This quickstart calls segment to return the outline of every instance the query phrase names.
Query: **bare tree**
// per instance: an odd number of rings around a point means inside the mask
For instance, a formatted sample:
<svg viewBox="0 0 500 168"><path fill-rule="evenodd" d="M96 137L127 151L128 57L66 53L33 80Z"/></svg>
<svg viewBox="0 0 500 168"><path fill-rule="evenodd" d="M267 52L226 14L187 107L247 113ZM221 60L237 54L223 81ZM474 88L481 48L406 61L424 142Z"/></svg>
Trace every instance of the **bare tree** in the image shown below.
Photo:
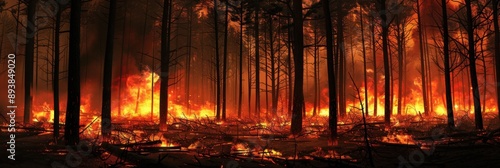
<svg viewBox="0 0 500 168"><path fill-rule="evenodd" d="M447 114L448 116L448 127L453 128L454 126L453 104L452 100L451 83L451 75L450 64L449 43L448 21L447 8L447 4L446 0L442 0L441 2L442 10L442 20L443 42L443 47L444 65L445 85Z"/></svg>
<svg viewBox="0 0 500 168"><path fill-rule="evenodd" d="M26 34L25 57L25 83L24 81L25 86L24 88L25 94L24 101L25 99L24 106L24 123L26 124L30 123L31 111L32 104L33 98L32 94L33 84L33 75L34 53L34 41L36 30L35 21L35 17L36 7L39 0L31 0L29 1L25 0L27 7L27 17Z"/></svg>
<svg viewBox="0 0 500 168"><path fill-rule="evenodd" d="M111 88L112 82L111 84L112 74L112 65L114 45L114 38L116 10L116 0L110 0L109 12L108 21L108 26L106 43L106 47L104 59L104 64L103 87L102 104L101 119L101 133L105 138L109 138L111 131Z"/></svg>
<svg viewBox="0 0 500 168"><path fill-rule="evenodd" d="M469 62L470 78L472 87L474 107L475 120L476 128L479 129L483 129L483 123L481 109L480 97L476 68L476 54L475 50L474 29L474 22L472 14L472 9L471 0L465 0L466 11L467 19L467 26L466 28L468 40L468 56Z"/></svg>
<svg viewBox="0 0 500 168"><path fill-rule="evenodd" d="M71 2L71 11L70 15L71 19L70 24L70 30L69 53L69 58L68 62L70 66L68 66L68 90L67 103L65 131L65 140L67 145L73 146L79 143L80 100L80 41L81 7L82 0L76 0Z"/></svg>
<svg viewBox="0 0 500 168"><path fill-rule="evenodd" d="M167 124L166 126L168 111L168 89L169 83L168 85L169 74L170 52L170 34L171 10L172 0L164 0L163 5L162 21L161 30L161 64L160 70L161 68L160 82L160 131L167 131Z"/></svg>
<svg viewBox="0 0 500 168"><path fill-rule="evenodd" d="M297 135L302 131L302 116L304 104L303 83L304 60L303 45L303 27L302 0L293 0L293 11L294 9L293 18L293 46L294 44L293 50L295 70L294 92L292 117L291 132L292 134Z"/></svg>
<svg viewBox="0 0 500 168"><path fill-rule="evenodd" d="M335 89L336 84L336 80L335 76L334 67L333 43L332 22L330 10L330 5L329 0L322 0L323 11L325 20L326 42L327 56L326 54L327 62L328 80L329 112L329 128L330 130L329 145L334 145L338 144L337 123L337 100L336 87Z"/></svg>
<svg viewBox="0 0 500 168"><path fill-rule="evenodd" d="M495 37L494 46L494 54L496 69L497 78L496 76L497 89L497 109L500 109L500 85L498 85L500 82L500 33L498 19L498 10L499 0L493 0L492 5L493 13L494 33L494 39ZM499 111L498 116L500 120L500 110L497 111Z"/></svg>

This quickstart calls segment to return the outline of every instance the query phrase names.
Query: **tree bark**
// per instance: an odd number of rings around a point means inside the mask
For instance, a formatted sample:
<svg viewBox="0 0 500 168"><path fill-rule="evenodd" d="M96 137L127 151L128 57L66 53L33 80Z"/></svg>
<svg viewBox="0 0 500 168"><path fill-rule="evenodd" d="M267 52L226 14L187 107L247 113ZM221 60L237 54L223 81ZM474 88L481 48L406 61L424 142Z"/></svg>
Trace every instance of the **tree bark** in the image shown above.
<svg viewBox="0 0 500 168"><path fill-rule="evenodd" d="M374 17L371 17L371 23L370 27L371 31L371 39L373 62L373 67L374 73L373 77L374 89L374 110L373 115L376 116L377 116L378 101L378 75L376 54L376 50L375 31L375 24Z"/></svg>
<svg viewBox="0 0 500 168"><path fill-rule="evenodd" d="M453 128L455 126L454 123L453 104L452 100L451 83L451 73L450 69L449 50L449 40L448 23L447 8L447 4L446 0L441 0L442 6L442 20L443 42L443 46L444 64L445 86L446 98L446 102L448 121L448 126L449 128Z"/></svg>
<svg viewBox="0 0 500 168"><path fill-rule="evenodd" d="M160 131L167 131L167 127L168 105L168 89L169 69L170 47L170 34L170 16L171 11L169 9L170 4L169 1L171 0L164 0L163 7L162 19L161 36L161 63L160 67L161 71L160 80L160 112L159 117L160 115Z"/></svg>
<svg viewBox="0 0 500 168"><path fill-rule="evenodd" d="M494 45L495 51L494 49L494 54L496 69L496 80L497 86L496 84L497 92L497 107L499 119L500 119L500 33L498 19L498 10L499 0L493 0L493 16L494 28L494 32L495 40Z"/></svg>
<svg viewBox="0 0 500 168"><path fill-rule="evenodd" d="M102 102L101 131L102 135L106 138L109 138L111 131L111 98L112 72L114 41L115 20L116 12L116 0L110 0L107 35L104 62L103 88Z"/></svg>
<svg viewBox="0 0 500 168"><path fill-rule="evenodd" d="M32 98L33 81L34 47L34 40L36 31L35 20L36 6L38 1L36 0L26 1L27 5L27 17L26 34L25 57L25 83L24 81L25 87L25 95L24 100L25 98L24 107L24 123L26 124L30 123L31 116Z"/></svg>
<svg viewBox="0 0 500 168"><path fill-rule="evenodd" d="M223 75L222 79L223 85L222 92L223 90L222 97L222 120L225 121L226 119L227 99L227 71L229 70L228 67L228 54L227 50L228 44L228 22L229 24L228 15L229 15L228 10L228 6L226 3L225 8L225 13L224 40L223 67Z"/></svg>
<svg viewBox="0 0 500 168"><path fill-rule="evenodd" d="M293 50L295 69L294 94L292 118L291 129L291 134L298 135L302 130L302 114L304 105L303 82L304 61L303 46L303 29L302 6L302 0L293 0L293 11L294 9L293 18L293 43L294 47Z"/></svg>
<svg viewBox="0 0 500 168"><path fill-rule="evenodd" d="M322 0L323 11L325 18L326 43L327 55L326 54L327 62L328 84L329 108L329 128L330 130L329 145L334 145L338 144L337 123L337 99L336 90L335 85L336 87L336 81L334 69L333 39L333 35L332 31L333 29L331 16L330 9L330 5L329 0Z"/></svg>
<svg viewBox="0 0 500 168"><path fill-rule="evenodd" d="M255 32L254 36L255 40L255 76L256 80L255 97L255 105L256 103L255 110L255 115L260 118L260 63L259 50L260 52L259 41L259 18L260 4L259 0L256 0L255 3L256 3L255 16L255 22L254 24Z"/></svg>
<svg viewBox="0 0 500 168"><path fill-rule="evenodd" d="M80 32L81 10L81 0L76 0L71 2L71 11L70 15L71 19L70 24L70 35L69 48L68 85L67 108L66 113L65 136L66 145L69 145L73 146L79 144L79 138L80 96Z"/></svg>
<svg viewBox="0 0 500 168"><path fill-rule="evenodd" d="M423 29L422 26L422 22L420 12L420 4L419 0L416 1L417 5L417 14L419 38L420 62L421 64L420 68L421 70L422 94L423 94L424 114L427 116L428 116L430 111L429 108L428 102L427 87L427 83L425 65L424 46L424 42L422 33Z"/></svg>
<svg viewBox="0 0 500 168"><path fill-rule="evenodd" d="M239 20L240 24L240 32L239 37L240 35L239 52L239 77L238 96L238 118L241 118L242 108L242 101L243 95L242 97L243 91L243 84L242 86L243 80L243 38L243 21L244 23L243 14L243 3L240 3L240 16Z"/></svg>
<svg viewBox="0 0 500 168"><path fill-rule="evenodd" d="M60 5L59 4L56 14L55 28L54 35L54 54L53 73L53 77L52 81L53 86L54 110L54 123L53 127L54 131L54 139L57 140L59 136L59 121L60 117L59 96L59 77L60 47L60 30L62 6Z"/></svg>
<svg viewBox="0 0 500 168"><path fill-rule="evenodd" d="M380 11L382 34L382 47L383 51L384 71L385 80L384 85L384 90L385 94L384 101L384 116L385 124L386 128L390 127L390 117L392 112L391 101L391 96L390 92L391 86L390 87L391 82L390 69L389 55L388 48L388 38L389 24L390 24L387 17L386 6L386 0L379 0L378 3Z"/></svg>
<svg viewBox="0 0 500 168"><path fill-rule="evenodd" d="M221 93L220 95L221 89L221 85L220 68L219 45L218 47L219 42L218 17L217 4L217 0L214 0L214 8L213 6L214 14L214 22L215 42L215 52L216 50L215 57L216 61L215 65L216 69L216 113L216 119L219 120L220 120L221 116Z"/></svg>
<svg viewBox="0 0 500 168"><path fill-rule="evenodd" d="M472 17L472 9L471 0L465 0L466 7L467 11L467 24L468 46L468 51L469 63L471 82L472 86L473 98L474 105L475 123L477 129L483 129L483 122L481 110L480 96L478 83L477 78L476 65L476 61L474 35L474 21Z"/></svg>
<svg viewBox="0 0 500 168"><path fill-rule="evenodd" d="M364 77L364 85L365 103L364 107L366 107L366 113L367 117L369 115L368 94L368 88L367 81L368 83L367 76L367 68L366 49L365 44L364 29L363 10L361 6L359 7L360 13L360 21L361 37L362 49L363 59Z"/></svg>
<svg viewBox="0 0 500 168"><path fill-rule="evenodd" d="M273 17L271 14L269 17L269 36L270 50L271 78L271 97L272 104L271 102L272 113L272 117L276 117L277 113L278 98L278 94L277 93L279 88L278 88L276 83L277 83L276 75L277 71L276 66L276 60L274 48L274 41L273 34L274 36L273 29L274 28L273 21Z"/></svg>
<svg viewBox="0 0 500 168"><path fill-rule="evenodd" d="M343 28L344 24L343 22L342 3L344 3L340 0L336 2L337 6L337 49L337 56L336 56L339 61L338 65L339 81L338 87L339 93L339 113L341 118L345 116L346 114L346 107L345 86L345 65L346 61L345 55L344 32Z"/></svg>

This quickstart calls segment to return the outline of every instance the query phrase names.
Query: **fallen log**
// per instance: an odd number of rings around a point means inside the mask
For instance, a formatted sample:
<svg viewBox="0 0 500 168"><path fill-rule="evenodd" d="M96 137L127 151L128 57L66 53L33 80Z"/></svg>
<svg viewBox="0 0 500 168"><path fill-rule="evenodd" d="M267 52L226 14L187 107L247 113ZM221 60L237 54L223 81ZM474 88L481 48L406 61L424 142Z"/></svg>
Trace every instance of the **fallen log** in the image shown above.
<svg viewBox="0 0 500 168"><path fill-rule="evenodd" d="M163 142L160 140L155 140L157 141L143 142L136 143L122 144L112 144L113 146L122 147L129 147L138 146L151 145L155 145L160 144Z"/></svg>
<svg viewBox="0 0 500 168"><path fill-rule="evenodd" d="M121 148L107 143L103 143L102 146L105 150L112 154L116 156L118 156L122 159L135 164L139 167L156 168L179 168L182 164L175 161L171 159L156 160L152 158L138 154L134 153L129 153L128 151L120 149Z"/></svg>

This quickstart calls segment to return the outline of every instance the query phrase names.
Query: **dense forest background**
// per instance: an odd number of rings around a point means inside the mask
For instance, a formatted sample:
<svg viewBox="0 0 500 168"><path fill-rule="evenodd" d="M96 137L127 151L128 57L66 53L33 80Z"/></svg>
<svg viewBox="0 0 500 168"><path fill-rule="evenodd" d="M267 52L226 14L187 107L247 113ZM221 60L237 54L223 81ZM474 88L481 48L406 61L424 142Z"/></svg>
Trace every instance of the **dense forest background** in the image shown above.
<svg viewBox="0 0 500 168"><path fill-rule="evenodd" d="M300 132L302 116L329 115L331 124L353 112L384 117L385 123L390 123L390 115L447 115L449 126L454 127L454 117L473 114L477 128L483 128L482 115L498 115L498 86L496 75L500 69L499 58L498 0L467 0L463 1L445 0L361 0L353 1L331 0L282 0L234 1L184 0L166 0L120 1L112 0L70 1L32 0L28 1L0 0L0 62L5 68L7 54L13 53L17 55L16 75L17 105L25 108L24 123L34 120L31 111L46 107L57 111L76 111L79 115L96 114L108 119L113 115L134 117L121 106L131 105L131 111L143 111L156 121L158 113L161 125L167 121L166 111L181 111L187 114L198 113L207 106L211 116L224 120L228 117L257 117L265 121L281 116L292 119L292 132ZM6 68L0 70L2 81L7 81ZM6 93L6 82L1 82L1 92ZM1 97L3 107L7 97ZM70 107L66 104L78 101Z"/></svg>

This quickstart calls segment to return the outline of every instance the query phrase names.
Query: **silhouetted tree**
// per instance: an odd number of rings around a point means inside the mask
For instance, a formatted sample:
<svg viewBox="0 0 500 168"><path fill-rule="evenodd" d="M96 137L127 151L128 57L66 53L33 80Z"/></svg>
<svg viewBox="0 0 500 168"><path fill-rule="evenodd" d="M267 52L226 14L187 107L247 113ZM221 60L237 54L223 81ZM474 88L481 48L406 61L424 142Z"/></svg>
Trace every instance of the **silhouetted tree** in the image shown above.
<svg viewBox="0 0 500 168"><path fill-rule="evenodd" d="M293 50L295 70L294 91L292 119L291 128L291 134L298 135L302 130L302 116L304 104L303 81L304 62L303 43L303 27L302 0L293 0Z"/></svg>
<svg viewBox="0 0 500 168"><path fill-rule="evenodd" d="M328 81L329 111L329 128L330 130L329 145L336 145L338 140L337 139L338 134L337 133L337 97L336 90L335 85L336 87L336 81L334 69L333 40L333 35L332 31L333 29L331 16L330 9L330 5L329 0L322 0L323 10L325 21L326 42L327 56L326 54L327 62Z"/></svg>
<svg viewBox="0 0 500 168"><path fill-rule="evenodd" d="M111 88L112 70L114 42L115 21L116 13L116 0L110 0L109 12L108 21L108 25L106 41L106 47L104 59L104 64L103 87L102 104L101 129L101 133L105 138L109 138L111 131Z"/></svg>
<svg viewBox="0 0 500 168"><path fill-rule="evenodd" d="M477 76L476 67L476 54L475 50L474 27L474 23L475 23L472 16L472 9L471 0L465 0L467 23L466 32L467 30L468 44L468 55L469 63L470 77L472 88L474 107L475 120L475 124L477 129L483 129L483 123L481 109L480 96Z"/></svg>
<svg viewBox="0 0 500 168"><path fill-rule="evenodd" d="M161 63L160 67L161 71L160 80L160 115L159 113L160 119L160 131L167 131L167 126L168 104L168 97L169 75L170 49L170 23L171 9L170 4L171 6L171 0L164 0L163 5L162 19L161 32Z"/></svg>
<svg viewBox="0 0 500 168"><path fill-rule="evenodd" d="M36 20L35 16L36 8L38 0L23 0L27 7L27 24L25 25L26 29L26 34L25 57L25 78L24 83L25 85L24 90L25 94L24 101L25 99L24 106L24 123L26 124L30 123L30 121L32 102L33 76L34 54L34 40L36 32L35 20Z"/></svg>
<svg viewBox="0 0 500 168"><path fill-rule="evenodd" d="M81 12L81 0L75 0L71 1L70 26L69 57L68 76L68 85L67 108L66 113L65 136L65 140L67 145L75 145L79 143L79 138L80 96L80 34Z"/></svg>
<svg viewBox="0 0 500 168"><path fill-rule="evenodd" d="M447 114L448 118L448 127L453 128L454 126L453 104L452 100L451 83L451 78L450 61L449 42L448 21L447 8L447 4L446 0L442 0L441 2L442 14L442 20L443 42L443 47L444 65L445 85Z"/></svg>
<svg viewBox="0 0 500 168"><path fill-rule="evenodd" d="M498 10L499 0L493 0L492 5L493 13L494 33L494 39L495 37L494 46L494 54L496 70L497 78L496 76L497 90L497 109L500 109L500 74L500 34L498 16L499 15ZM500 110L498 110L498 117L500 120Z"/></svg>

